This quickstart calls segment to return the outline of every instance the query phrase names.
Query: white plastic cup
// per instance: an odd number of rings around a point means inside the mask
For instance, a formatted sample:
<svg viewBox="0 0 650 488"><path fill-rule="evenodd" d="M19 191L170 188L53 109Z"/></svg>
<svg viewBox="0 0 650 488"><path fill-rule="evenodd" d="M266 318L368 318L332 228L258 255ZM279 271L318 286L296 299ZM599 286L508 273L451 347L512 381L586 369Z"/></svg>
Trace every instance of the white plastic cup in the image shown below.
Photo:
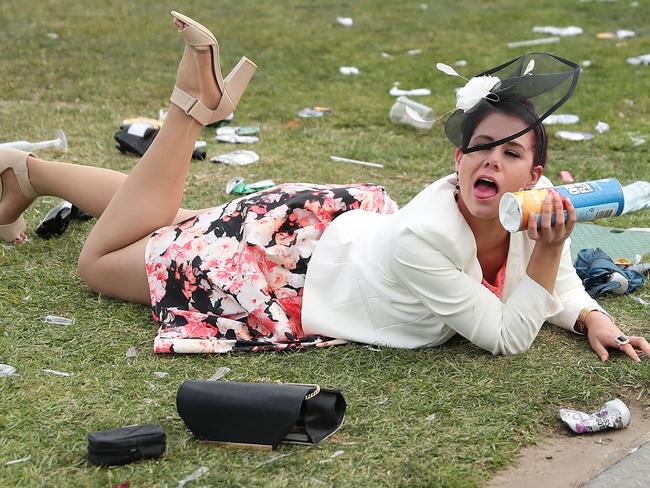
<svg viewBox="0 0 650 488"><path fill-rule="evenodd" d="M596 411L591 414L569 409L560 409L560 416L563 422L571 428L575 433L580 434L594 432L609 429L621 429L630 424L631 416L629 409L620 399L617 398L607 402Z"/></svg>
<svg viewBox="0 0 650 488"><path fill-rule="evenodd" d="M433 109L423 104L414 101L404 96L399 96L390 111L389 116L390 120L395 123L409 125L419 129L430 129L433 125L435 121L435 115ZM407 106L416 112L421 119L425 121L425 123L414 119L405 111Z"/></svg>

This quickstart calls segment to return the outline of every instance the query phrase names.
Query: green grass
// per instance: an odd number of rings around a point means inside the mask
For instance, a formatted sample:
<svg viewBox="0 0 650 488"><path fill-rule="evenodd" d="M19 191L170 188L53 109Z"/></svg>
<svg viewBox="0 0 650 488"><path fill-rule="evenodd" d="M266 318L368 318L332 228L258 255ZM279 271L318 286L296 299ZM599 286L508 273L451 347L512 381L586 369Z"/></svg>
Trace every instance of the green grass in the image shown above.
<svg viewBox="0 0 650 488"><path fill-rule="evenodd" d="M514 462L519 449L562 427L557 411L562 405L590 409L615 396L650 403L647 392L650 362L635 364L615 354L607 364L600 363L582 338L546 325L528 353L515 357L494 357L461 339L428 351L373 350L359 344L305 352L202 356L153 356L151 350L155 327L145 307L124 304L89 293L76 273L75 261L91 223L73 226L63 237L48 242L37 239L14 249L0 248L0 362L14 365L21 376L0 379L0 486L107 486L130 479L132 486L172 486L202 465L210 471L189 486L481 486L496 470ZM259 164L239 169L193 161L184 204L203 208L227 201L222 188L233 175L253 180L382 183L402 205L430 182L452 171L452 149L439 126L424 132L391 124L387 115L393 101L387 92L395 81L408 88L429 87L434 94L421 100L441 114L453 107L457 81L434 70L435 63L466 59L469 66L457 69L467 76L526 52L505 47L508 41L543 37L532 32L533 25L580 25L586 33L542 48L576 61L593 61L583 73L576 94L560 111L579 114L582 122L570 129L592 131L599 119L611 123L611 131L584 144L552 139L547 175L557 182L560 169L570 169L577 181L616 175L623 183L650 178L650 128L649 67L628 65L625 58L650 52L650 10L623 2L440 0L421 10L421 2L359 1L165 1L13 0L0 3L0 87L0 139L50 139L58 127L66 129L71 151L65 156L44 152L45 156L128 171L136 161L115 151L112 136L124 117L153 116L167 104L182 46L166 12L175 7L213 28L220 41L224 70L246 54L260 67L236 115L236 123L262 127L262 141L253 148L262 156ZM229 380L305 382L343 389L349 408L345 426L331 439L311 448L283 446L276 453L216 448L193 440L175 411L175 392L184 379L207 379L220 366L230 366ZM162 424L169 437L166 457L109 470L86 465L86 432L149 422ZM625 331L649 335L648 310L625 296L601 300ZM296 129L287 125L301 107L327 105L335 112L322 120L302 120ZM595 33L622 28L635 30L639 36L621 42L596 40ZM385 169L364 168L328 161L331 154L384 163ZM42 197L25 215L32 229L56 200ZM649 226L647 212L602 222L610 226ZM69 327L42 324L40 318L49 313L76 319ZM346 78L337 72L340 65L356 65L362 74ZM334 22L337 15L354 17L355 25L347 30ZM232 148L216 144L206 129L210 155ZM70 378L48 376L42 368L73 372ZM645 145L632 146L629 133L649 139ZM131 345L142 349L138 357L127 359L124 355ZM29 456L30 461L6 467L4 462ZM412 48L422 48L419 57L404 54ZM637 295L650 301L647 284ZM168 371L168 378L155 378L153 371ZM255 468L280 453L287 456ZM345 453L321 464L339 449Z"/></svg>

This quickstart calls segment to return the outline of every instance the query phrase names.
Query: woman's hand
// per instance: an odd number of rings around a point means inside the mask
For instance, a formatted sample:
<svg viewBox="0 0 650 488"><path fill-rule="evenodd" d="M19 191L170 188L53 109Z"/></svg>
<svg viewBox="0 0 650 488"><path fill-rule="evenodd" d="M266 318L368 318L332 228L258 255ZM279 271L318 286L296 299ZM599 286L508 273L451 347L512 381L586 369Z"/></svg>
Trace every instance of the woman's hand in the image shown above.
<svg viewBox="0 0 650 488"><path fill-rule="evenodd" d="M637 351L643 352L646 356L650 357L650 345L646 339L642 337L632 336L626 336L612 321L608 316L597 311L593 311L586 316L584 320L587 336L591 347L602 361L606 361L609 356L608 348L619 349L636 362L640 361ZM616 339L618 337L626 337L630 342L620 346Z"/></svg>
<svg viewBox="0 0 650 488"><path fill-rule="evenodd" d="M541 224L539 229L537 225L537 217L534 212L530 212L527 231L530 238L544 245L563 245L573 230L576 220L576 214L575 209L571 201L563 197L554 189L550 189L542 205ZM554 225L551 225L553 213L555 217ZM564 213L565 208L567 213L566 219Z"/></svg>
<svg viewBox="0 0 650 488"><path fill-rule="evenodd" d="M542 206L541 225L538 230L535 212L530 213L527 231L529 237L536 242L527 269L527 274L550 293L554 291L559 264L566 239L572 232L576 219L576 214L574 206L569 200L565 199L567 215L565 220L563 200L558 192L550 188ZM555 224L551 226L551 218L555 213Z"/></svg>

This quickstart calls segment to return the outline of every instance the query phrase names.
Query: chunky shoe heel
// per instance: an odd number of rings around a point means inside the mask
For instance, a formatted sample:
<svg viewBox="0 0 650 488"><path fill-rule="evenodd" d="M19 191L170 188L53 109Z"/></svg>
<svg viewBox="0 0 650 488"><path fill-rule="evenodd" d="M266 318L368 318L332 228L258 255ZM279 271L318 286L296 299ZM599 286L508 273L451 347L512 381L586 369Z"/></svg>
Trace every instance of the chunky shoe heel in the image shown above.
<svg viewBox="0 0 650 488"><path fill-rule="evenodd" d="M14 173L20 189L25 196L31 199L35 198L39 195L33 188L29 181L28 172L26 161L31 154L14 148L4 148L0 150L0 175L7 169L12 169ZM13 223L0 225L0 240L7 242L14 242L26 229L26 225L22 214ZM0 178L0 202L4 194L4 189Z"/></svg>
<svg viewBox="0 0 650 488"><path fill-rule="evenodd" d="M185 26L179 31L187 46L197 49L210 49L212 57L212 73L221 98L216 108L212 109L208 108L199 98L189 94L175 85L170 101L203 125L207 125L223 119L234 111L257 67L254 63L244 56L229 75L224 80L221 73L218 44L215 37L208 29L192 19L173 10L171 14L175 22L179 21Z"/></svg>

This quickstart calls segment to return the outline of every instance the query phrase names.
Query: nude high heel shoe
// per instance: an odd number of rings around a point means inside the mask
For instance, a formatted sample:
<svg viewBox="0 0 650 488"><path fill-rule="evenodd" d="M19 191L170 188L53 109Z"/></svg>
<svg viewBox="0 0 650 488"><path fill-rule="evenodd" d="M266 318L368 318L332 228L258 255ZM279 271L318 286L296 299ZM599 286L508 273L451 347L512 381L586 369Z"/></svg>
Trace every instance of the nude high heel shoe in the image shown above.
<svg viewBox="0 0 650 488"><path fill-rule="evenodd" d="M16 177L20 189L25 196L29 198L35 198L39 195L33 188L29 181L27 164L26 163L27 157L32 154L13 148L4 148L0 150L0 174L11 167ZM22 213L15 222L8 224L0 225L0 239L6 242L13 242L27 228ZM0 202L4 194L4 189L0 178Z"/></svg>
<svg viewBox="0 0 650 488"><path fill-rule="evenodd" d="M171 11L172 17L188 26L179 32L189 47L209 47L212 57L214 79L221 94L221 99L216 109L211 109L205 106L200 99L189 94L175 86L170 101L204 126L217 121L222 120L233 112L255 71L257 66L246 57L242 57L240 61L225 79L222 78L219 57L219 50L217 41L213 34L205 27L192 19L175 11Z"/></svg>

